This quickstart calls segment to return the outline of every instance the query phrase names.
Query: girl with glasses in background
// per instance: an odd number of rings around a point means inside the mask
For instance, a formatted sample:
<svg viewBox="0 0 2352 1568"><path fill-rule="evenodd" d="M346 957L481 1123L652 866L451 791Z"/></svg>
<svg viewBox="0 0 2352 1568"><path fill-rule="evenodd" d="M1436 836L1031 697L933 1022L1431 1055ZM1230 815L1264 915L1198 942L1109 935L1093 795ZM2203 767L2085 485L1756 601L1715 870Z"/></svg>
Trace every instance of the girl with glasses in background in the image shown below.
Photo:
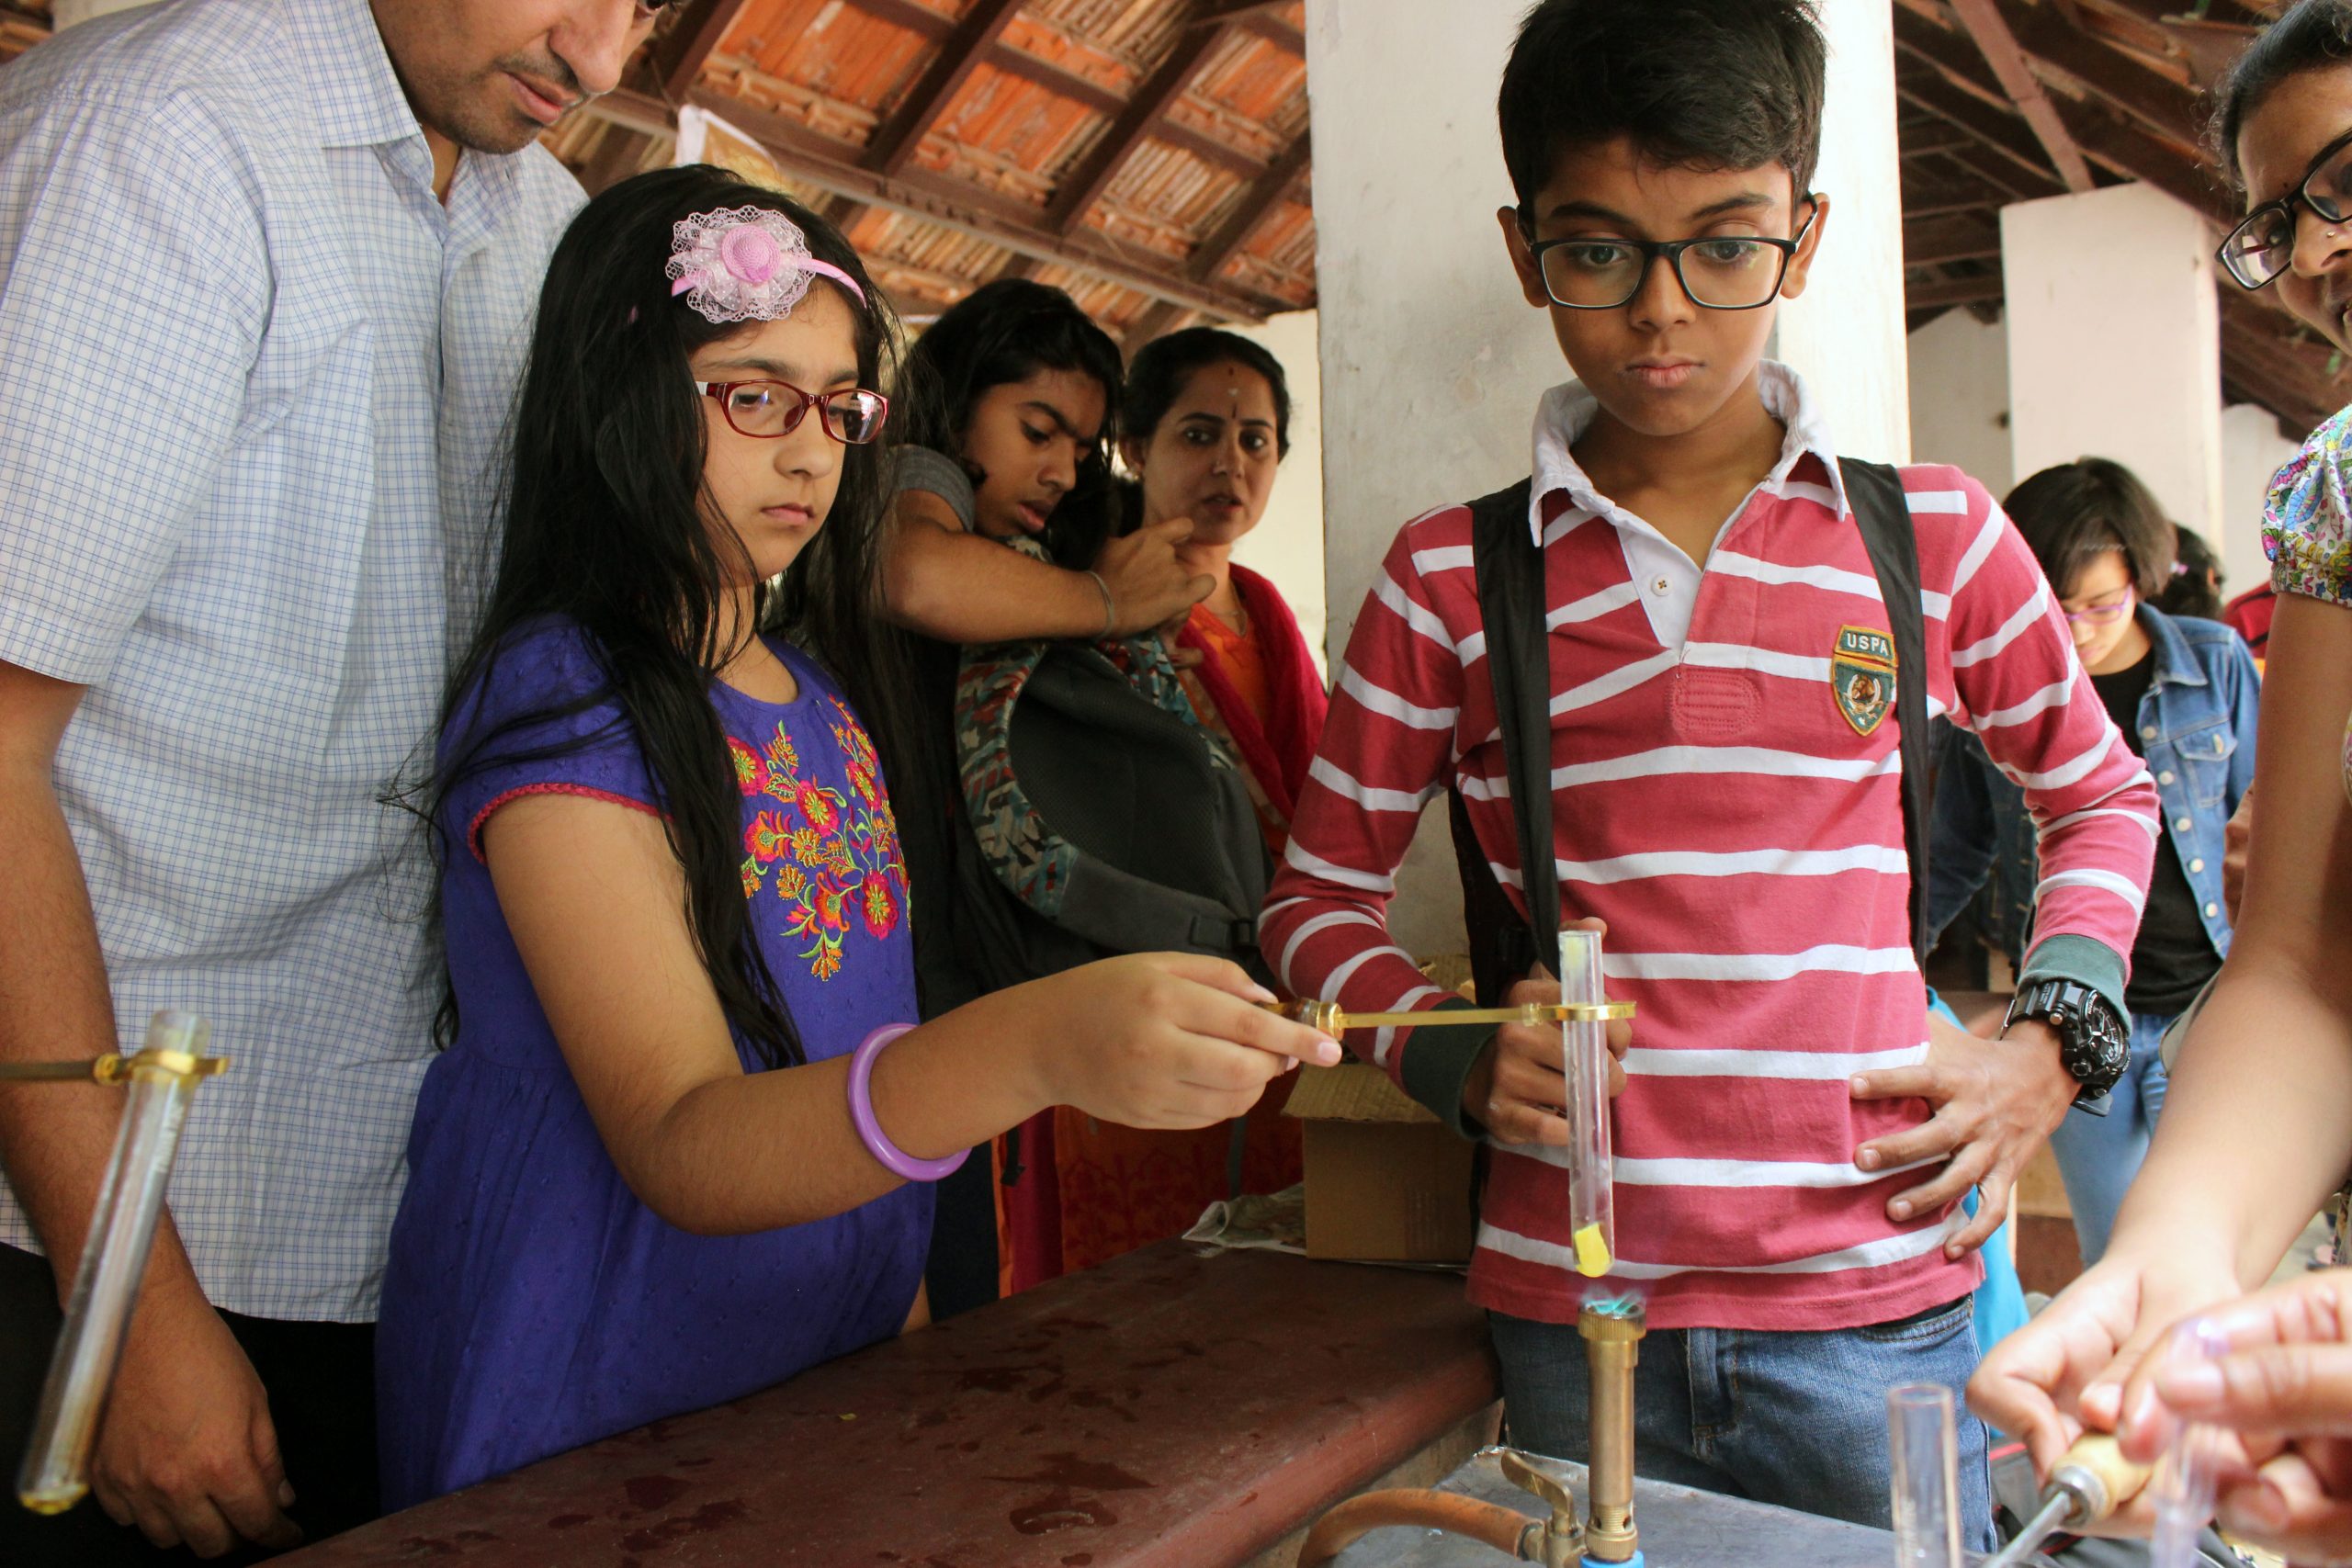
<svg viewBox="0 0 2352 1568"><path fill-rule="evenodd" d="M2172 581L2177 531L2141 480L2111 459L2087 458L2045 469L2018 485L2003 504L2041 567L2067 620L2082 671L2072 691L2043 694L2048 702L2098 699L2154 775L2165 818L2124 998L2132 1016L2131 1066L2109 1096L2104 1115L2078 1105L2051 1135L2086 1264L2103 1254L2123 1192L2143 1161L2167 1086L2158 1046L2164 1031L2221 967L2233 938L2222 886L2226 823L2253 780L2258 683L2250 653L2235 632L2215 622L2165 614L2150 603ZM2039 882L2033 822L2019 787L1996 769L1977 737L1955 727L1947 730L1935 799L1929 860L1929 926L1939 933L1990 881L1987 933L2016 966L2030 935L2025 927ZM1993 717L2025 723L2031 712Z"/></svg>

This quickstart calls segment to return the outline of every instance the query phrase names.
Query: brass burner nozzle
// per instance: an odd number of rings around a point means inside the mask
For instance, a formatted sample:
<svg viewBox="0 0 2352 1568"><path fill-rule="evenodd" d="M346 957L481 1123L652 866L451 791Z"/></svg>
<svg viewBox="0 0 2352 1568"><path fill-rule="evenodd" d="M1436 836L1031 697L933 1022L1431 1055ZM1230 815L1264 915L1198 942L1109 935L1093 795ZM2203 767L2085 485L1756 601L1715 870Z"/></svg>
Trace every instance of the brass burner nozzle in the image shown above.
<svg viewBox="0 0 2352 1568"><path fill-rule="evenodd" d="M1634 1386L1639 1343L1645 1332L1645 1312L1637 1302L1587 1304L1579 1314L1578 1331L1585 1341L1590 1377L1589 1516L1584 1536L1587 1560L1599 1562L1629 1562L1638 1554L1639 1536L1634 1516Z"/></svg>

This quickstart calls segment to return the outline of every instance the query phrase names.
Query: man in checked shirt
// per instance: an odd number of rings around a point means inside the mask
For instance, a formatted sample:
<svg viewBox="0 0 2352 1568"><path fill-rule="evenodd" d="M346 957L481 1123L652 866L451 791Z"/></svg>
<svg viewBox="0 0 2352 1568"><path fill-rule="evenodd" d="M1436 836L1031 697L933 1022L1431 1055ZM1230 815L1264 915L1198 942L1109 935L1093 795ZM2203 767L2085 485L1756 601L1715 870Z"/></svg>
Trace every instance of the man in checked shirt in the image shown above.
<svg viewBox="0 0 2352 1568"><path fill-rule="evenodd" d="M1888 1498L1883 1392L1896 1382L1964 1382L1973 1364L1974 1248L2004 1216L2014 1175L2098 1074L2045 1003L1995 1040L1931 1031L1910 938L1890 621L1829 434L1798 377L1762 357L1780 299L1798 294L1829 227L1831 197L1813 191L1825 77L1823 39L1805 0L1544 0L1524 22L1501 86L1501 135L1518 203L1498 214L1510 262L1576 374L1536 409L1526 528L1544 556L1555 847L1564 915L1606 921L1610 993L1639 1006L1616 1111L1617 1261L1604 1288L1645 1293L1651 1331L1637 1374L1637 1461L1644 1474L1883 1526ZM1363 1011L1427 1009L1430 1024L1351 1040L1427 1107L1492 1149L1469 1293L1490 1312L1514 1442L1581 1460L1589 1394L1573 1323L1585 1294L1568 1235L1557 1032L1442 1024L1450 1007L1387 940L1385 911L1422 804L1451 784L1505 887L1521 882L1465 507L1452 505L1407 524L1385 560L1340 667L1329 725L1262 920L1261 944L1293 990ZM2020 1001L2050 987L2081 1016L2118 1013L2157 828L2155 791L2088 686L2036 561L1980 485L1948 467L1900 471L1917 539L1930 707L1972 728L2025 791L2041 829L2041 886ZM1992 1545L1983 1428L1963 1420L1962 1506L1972 1544Z"/></svg>
<svg viewBox="0 0 2352 1568"><path fill-rule="evenodd" d="M136 1049L151 1011L170 1005L205 1015L233 1067L198 1095L92 1469L97 1504L50 1520L0 1506L0 1562L76 1565L276 1549L366 1519L376 1510L371 1319L438 984L423 919L431 877L424 844L379 797L433 734L448 650L464 640L449 598L489 558L497 450L546 260L582 193L536 138L582 98L611 88L660 7L628 0L182 0L73 28L0 71L0 1055L24 1061ZM16 1463L108 1153L119 1095L42 1085L0 1094L0 1461Z"/></svg>

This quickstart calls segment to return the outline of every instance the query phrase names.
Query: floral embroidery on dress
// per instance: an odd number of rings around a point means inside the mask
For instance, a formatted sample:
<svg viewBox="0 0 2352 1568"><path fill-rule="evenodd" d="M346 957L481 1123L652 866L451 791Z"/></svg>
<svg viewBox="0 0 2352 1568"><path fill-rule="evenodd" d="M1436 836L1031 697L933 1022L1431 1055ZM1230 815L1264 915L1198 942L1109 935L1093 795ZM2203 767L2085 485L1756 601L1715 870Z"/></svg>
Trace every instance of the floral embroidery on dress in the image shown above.
<svg viewBox="0 0 2352 1568"><path fill-rule="evenodd" d="M2315 430L2299 453L2276 473L2267 498L2263 531L2265 547L2273 564L2275 589L2339 604L2352 603L2352 498L2346 498L2347 469L2352 469L2352 408L2333 416Z"/></svg>
<svg viewBox="0 0 2352 1568"><path fill-rule="evenodd" d="M747 900L772 884L775 897L790 907L783 929L809 943L799 954L818 980L830 980L842 970L845 943L854 921L877 941L890 936L907 911L907 882L895 817L880 781L878 758L869 736L847 706L830 694L820 694L850 788L846 794L802 773L798 750L781 722L763 751L729 736L728 742L740 789L746 797L774 799L779 807L758 809L745 830L741 874Z"/></svg>

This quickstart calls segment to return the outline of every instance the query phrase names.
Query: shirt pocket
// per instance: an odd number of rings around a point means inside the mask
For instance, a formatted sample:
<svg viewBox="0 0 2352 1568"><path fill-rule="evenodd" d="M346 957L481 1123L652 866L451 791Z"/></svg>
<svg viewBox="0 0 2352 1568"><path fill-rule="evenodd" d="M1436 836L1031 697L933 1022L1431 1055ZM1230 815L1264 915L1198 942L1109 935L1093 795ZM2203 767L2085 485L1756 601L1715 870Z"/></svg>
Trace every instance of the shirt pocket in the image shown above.
<svg viewBox="0 0 2352 1568"><path fill-rule="evenodd" d="M2177 768L2198 806L2218 807L2225 797L2233 759L2238 740L2231 728L2218 718L2171 739L2168 743Z"/></svg>

